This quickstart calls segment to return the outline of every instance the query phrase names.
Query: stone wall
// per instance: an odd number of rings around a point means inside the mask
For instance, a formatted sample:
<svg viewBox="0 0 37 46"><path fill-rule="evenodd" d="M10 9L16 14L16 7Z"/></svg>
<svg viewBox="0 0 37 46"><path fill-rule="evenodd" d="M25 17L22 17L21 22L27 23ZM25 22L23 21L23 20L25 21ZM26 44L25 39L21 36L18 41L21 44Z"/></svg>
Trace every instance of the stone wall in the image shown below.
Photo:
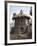
<svg viewBox="0 0 37 46"><path fill-rule="evenodd" d="M25 32L27 26L26 21L26 19L28 23L29 21L29 19L22 17L24 18L19 18L15 19L15 29L17 33L21 33Z"/></svg>

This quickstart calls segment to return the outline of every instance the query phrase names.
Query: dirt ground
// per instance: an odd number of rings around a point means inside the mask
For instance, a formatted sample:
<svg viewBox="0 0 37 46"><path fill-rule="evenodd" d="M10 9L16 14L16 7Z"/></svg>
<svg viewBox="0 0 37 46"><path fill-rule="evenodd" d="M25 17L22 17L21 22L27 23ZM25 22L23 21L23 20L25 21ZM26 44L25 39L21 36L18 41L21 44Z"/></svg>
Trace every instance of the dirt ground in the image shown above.
<svg viewBox="0 0 37 46"><path fill-rule="evenodd" d="M19 39L17 40L22 39L32 39L32 32L28 32L21 34L14 33L14 35L11 31L10 35L10 39L13 40Z"/></svg>

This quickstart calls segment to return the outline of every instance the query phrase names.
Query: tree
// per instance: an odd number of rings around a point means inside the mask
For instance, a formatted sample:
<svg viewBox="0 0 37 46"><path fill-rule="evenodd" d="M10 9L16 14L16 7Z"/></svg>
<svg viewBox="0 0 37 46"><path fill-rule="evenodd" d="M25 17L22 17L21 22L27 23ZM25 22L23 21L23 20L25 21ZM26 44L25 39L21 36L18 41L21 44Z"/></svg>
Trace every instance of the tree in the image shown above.
<svg viewBox="0 0 37 46"><path fill-rule="evenodd" d="M30 14L32 17L32 6L30 9Z"/></svg>

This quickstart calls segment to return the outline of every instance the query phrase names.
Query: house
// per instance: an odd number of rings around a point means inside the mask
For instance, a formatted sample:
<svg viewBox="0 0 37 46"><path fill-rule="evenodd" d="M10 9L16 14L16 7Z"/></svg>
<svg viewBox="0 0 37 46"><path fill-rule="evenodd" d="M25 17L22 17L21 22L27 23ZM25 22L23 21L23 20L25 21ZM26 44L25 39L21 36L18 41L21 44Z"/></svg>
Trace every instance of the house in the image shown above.
<svg viewBox="0 0 37 46"><path fill-rule="evenodd" d="M32 28L31 30L32 24L30 26L29 19L31 19L31 15L24 14L22 10L20 10L20 13L16 14L14 13L13 15L15 16L11 19L15 20L15 32L13 33L17 34L18 38L22 37L23 39L23 37L26 38L30 38L32 33ZM29 37L27 36L30 35ZM31 35L30 33L31 31Z"/></svg>

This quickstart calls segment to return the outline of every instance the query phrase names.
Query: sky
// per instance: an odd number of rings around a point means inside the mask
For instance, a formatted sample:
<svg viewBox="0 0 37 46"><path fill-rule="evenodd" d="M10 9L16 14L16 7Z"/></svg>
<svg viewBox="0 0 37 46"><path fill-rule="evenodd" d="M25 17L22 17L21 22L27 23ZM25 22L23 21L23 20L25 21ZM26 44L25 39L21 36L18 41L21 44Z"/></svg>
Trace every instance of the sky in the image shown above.
<svg viewBox="0 0 37 46"><path fill-rule="evenodd" d="M22 8L23 12L29 14L30 12L30 7L28 6L11 6L10 4L10 10L11 14L15 13L19 13Z"/></svg>
<svg viewBox="0 0 37 46"><path fill-rule="evenodd" d="M30 7L28 6L12 6L11 4L9 9L11 10L9 10L10 12L9 11L10 17L10 23L13 23L13 27L15 22L15 21L12 20L13 14L14 13L19 13L22 8L23 13L30 14Z"/></svg>

